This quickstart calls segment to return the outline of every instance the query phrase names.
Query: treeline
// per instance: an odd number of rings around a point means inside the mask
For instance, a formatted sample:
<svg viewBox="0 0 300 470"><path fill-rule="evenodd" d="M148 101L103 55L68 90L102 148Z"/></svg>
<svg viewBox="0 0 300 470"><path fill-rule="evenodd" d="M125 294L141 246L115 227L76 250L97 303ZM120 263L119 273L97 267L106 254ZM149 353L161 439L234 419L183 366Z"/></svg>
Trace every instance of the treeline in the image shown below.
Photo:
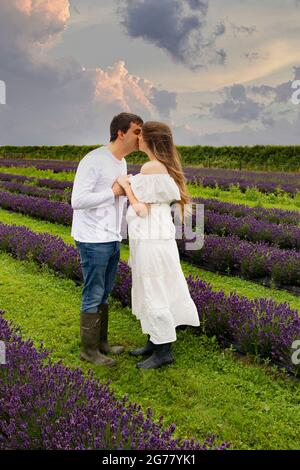
<svg viewBox="0 0 300 470"><path fill-rule="evenodd" d="M205 167L243 169L283 171L300 171L300 145L296 146L274 146L270 145L266 146L259 145L255 146L226 146L222 147L202 146L176 146L179 151L184 165L197 165ZM79 146L65 145L63 146L4 146L0 147L0 158L21 158L54 159L72 161L78 161L89 152L98 147L97 145L89 146ZM128 163L142 163L148 159L143 152L133 152L127 159Z"/></svg>

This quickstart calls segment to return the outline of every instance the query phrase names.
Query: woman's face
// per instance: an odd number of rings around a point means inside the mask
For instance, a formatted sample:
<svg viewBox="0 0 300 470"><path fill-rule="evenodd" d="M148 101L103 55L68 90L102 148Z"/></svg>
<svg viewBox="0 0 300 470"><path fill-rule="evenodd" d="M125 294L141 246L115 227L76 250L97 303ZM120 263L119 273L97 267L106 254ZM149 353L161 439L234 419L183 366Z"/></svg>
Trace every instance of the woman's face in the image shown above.
<svg viewBox="0 0 300 470"><path fill-rule="evenodd" d="M147 146L143 138L143 135L142 130L138 136L138 142L139 150L145 152L146 152L147 148Z"/></svg>

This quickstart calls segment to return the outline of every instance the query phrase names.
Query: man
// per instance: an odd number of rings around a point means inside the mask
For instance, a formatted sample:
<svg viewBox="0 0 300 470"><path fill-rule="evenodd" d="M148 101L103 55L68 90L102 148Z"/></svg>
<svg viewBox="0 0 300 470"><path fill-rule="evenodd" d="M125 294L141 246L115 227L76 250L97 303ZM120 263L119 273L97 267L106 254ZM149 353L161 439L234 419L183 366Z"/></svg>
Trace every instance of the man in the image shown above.
<svg viewBox="0 0 300 470"><path fill-rule="evenodd" d="M124 204L126 200L124 189L116 182L118 176L127 174L127 166L125 156L138 149L138 138L143 122L139 116L129 113L121 113L113 118L110 127L110 143L87 154L81 161L78 166L74 182L71 202L73 211L72 235L79 250L84 283L83 289L80 325L81 347L80 358L98 365L113 365L117 362L105 354L119 354L125 350L122 346L110 346L107 341L108 331L108 297L112 290L120 256L121 226Z"/></svg>

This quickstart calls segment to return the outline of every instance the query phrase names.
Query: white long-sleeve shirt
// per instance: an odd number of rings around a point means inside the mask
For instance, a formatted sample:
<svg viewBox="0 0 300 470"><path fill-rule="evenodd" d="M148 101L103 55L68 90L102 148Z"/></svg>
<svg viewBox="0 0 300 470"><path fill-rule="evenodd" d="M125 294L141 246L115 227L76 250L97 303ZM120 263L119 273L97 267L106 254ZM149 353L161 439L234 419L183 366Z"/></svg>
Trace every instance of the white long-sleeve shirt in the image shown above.
<svg viewBox="0 0 300 470"><path fill-rule="evenodd" d="M112 185L119 175L127 175L127 166L125 158L118 160L110 151L106 145L87 154L79 163L74 181L71 202L73 210L74 208L71 235L76 241L92 243L100 243L112 241L122 241L121 225L125 201L128 199L124 196L115 196L112 190Z"/></svg>

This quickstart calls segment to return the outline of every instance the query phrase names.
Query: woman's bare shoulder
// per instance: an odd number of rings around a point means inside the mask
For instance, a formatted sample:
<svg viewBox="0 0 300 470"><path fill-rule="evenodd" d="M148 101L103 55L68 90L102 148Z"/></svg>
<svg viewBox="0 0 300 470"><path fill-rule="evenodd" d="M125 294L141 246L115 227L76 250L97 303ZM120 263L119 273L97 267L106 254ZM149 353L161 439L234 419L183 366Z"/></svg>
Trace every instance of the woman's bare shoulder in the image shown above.
<svg viewBox="0 0 300 470"><path fill-rule="evenodd" d="M142 166L140 171L141 171L142 174L151 174L168 173L166 166L157 160L153 160L146 163Z"/></svg>

